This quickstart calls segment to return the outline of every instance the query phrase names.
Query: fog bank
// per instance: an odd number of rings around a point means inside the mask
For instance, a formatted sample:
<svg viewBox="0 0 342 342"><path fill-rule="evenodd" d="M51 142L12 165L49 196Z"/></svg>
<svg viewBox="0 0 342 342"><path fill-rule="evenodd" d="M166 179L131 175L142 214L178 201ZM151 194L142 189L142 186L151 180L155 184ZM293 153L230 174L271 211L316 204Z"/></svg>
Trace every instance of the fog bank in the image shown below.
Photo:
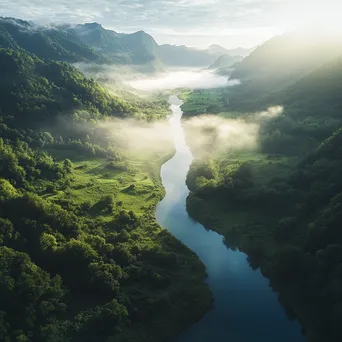
<svg viewBox="0 0 342 342"><path fill-rule="evenodd" d="M209 88L215 88L227 86L233 86L240 83L238 80L230 80L229 82L227 76L218 75L208 70L179 70L173 71L163 72L151 77L145 77L140 79L136 79L125 82L137 90L150 91L158 91L181 88L188 88L192 89L196 88L200 88L204 89Z"/></svg>

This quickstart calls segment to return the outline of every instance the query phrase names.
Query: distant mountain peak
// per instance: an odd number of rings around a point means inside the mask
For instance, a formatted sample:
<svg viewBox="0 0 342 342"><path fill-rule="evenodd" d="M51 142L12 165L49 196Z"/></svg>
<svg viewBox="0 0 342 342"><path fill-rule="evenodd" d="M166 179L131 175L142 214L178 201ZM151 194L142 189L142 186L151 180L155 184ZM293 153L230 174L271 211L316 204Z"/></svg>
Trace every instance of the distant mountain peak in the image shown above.
<svg viewBox="0 0 342 342"><path fill-rule="evenodd" d="M90 29L94 29L103 28L102 25L96 22L91 22L93 23L85 23L83 26Z"/></svg>
<svg viewBox="0 0 342 342"><path fill-rule="evenodd" d="M223 49L225 48L218 44L213 44L209 46L209 49L218 48L222 48Z"/></svg>
<svg viewBox="0 0 342 342"><path fill-rule="evenodd" d="M218 55L227 53L227 50L223 47L217 44L214 44L212 45L207 49L210 53Z"/></svg>
<svg viewBox="0 0 342 342"><path fill-rule="evenodd" d="M147 35L147 33L145 31L141 30L137 31L133 34L140 35Z"/></svg>
<svg viewBox="0 0 342 342"><path fill-rule="evenodd" d="M20 26L24 27L28 27L32 26L32 23L29 22L21 19L10 17L4 17L0 16L0 23L1 21L4 22L9 23Z"/></svg>

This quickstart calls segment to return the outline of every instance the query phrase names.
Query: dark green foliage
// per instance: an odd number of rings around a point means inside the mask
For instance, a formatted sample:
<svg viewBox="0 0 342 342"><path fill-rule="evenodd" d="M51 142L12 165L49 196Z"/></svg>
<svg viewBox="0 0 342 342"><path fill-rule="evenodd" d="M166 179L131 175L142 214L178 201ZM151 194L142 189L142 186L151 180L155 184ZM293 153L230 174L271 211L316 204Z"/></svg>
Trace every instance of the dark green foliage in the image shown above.
<svg viewBox="0 0 342 342"><path fill-rule="evenodd" d="M243 99L249 92L243 93L243 87L237 88L232 95L241 111L246 109L258 111L273 105L284 105L284 111L281 115L261 122L259 138L261 157L245 157L244 153L237 154L228 153L201 164L194 163L189 173L187 182L192 192L187 203L188 211L193 217L225 235L228 246L238 247L246 252L252 265L260 268L271 281L273 288L279 292L280 300L302 324L310 342L339 342L342 338L341 320L342 294L342 172L342 114L341 99L342 69L341 58L334 59L311 72L305 77L283 90L270 94L264 89L247 103ZM271 62L265 59L263 50L277 42L276 38L243 62L237 71L242 72L246 68L246 78L252 71L275 77L279 74L272 68L288 61L282 56ZM294 66L301 71L326 57L325 52L320 56L315 56L306 64L300 59ZM240 215L237 224L232 223L234 216ZM292 53L297 56L298 51L294 48ZM306 56L308 46L304 46ZM289 72L289 80L294 81ZM254 86L252 82L245 87Z"/></svg>
<svg viewBox="0 0 342 342"><path fill-rule="evenodd" d="M37 122L41 123L50 120L60 114L64 114L79 108L97 113L122 116L132 113L136 110L128 104L110 95L94 80L85 78L81 73L71 66L64 63L48 61L43 61L34 56L28 54L21 50L16 50L0 49L0 68L3 70L0 82L0 111L14 117L15 120L20 120L20 125L33 125Z"/></svg>
<svg viewBox="0 0 342 342"><path fill-rule="evenodd" d="M156 180L152 182L145 174L141 184L135 179L134 164L108 140L110 129L99 129L96 120L110 120L109 116L137 116L144 120L158 119L167 113L165 101L134 101L144 107L141 111L127 102L111 95L95 81L88 78L66 63L43 60L18 48L16 50L0 49L0 160L0 340L5 342L18 341L34 342L99 341L160 341L177 333L191 320L203 314L210 305L210 293L203 283L205 271L198 258L157 224L153 214L162 190L156 171L151 173ZM99 179L93 188L96 170L86 168L93 158L102 158L103 168L109 175ZM118 199L119 187L127 178L132 186L128 205ZM145 197L139 198L139 186L145 182L148 190ZM74 193L85 189L86 198L75 198ZM119 172L121 181L110 179ZM82 168L84 172L83 179L77 172ZM184 296L185 288L192 292ZM154 195L145 203L150 193ZM154 329L158 323L162 328ZM79 160L88 162L80 165ZM138 202L131 204L133 198ZM163 110L156 114L158 108Z"/></svg>
<svg viewBox="0 0 342 342"><path fill-rule="evenodd" d="M2 341L9 341L14 340L20 336L26 336L27 341L41 341L41 336L40 331L55 319L57 315L65 310L65 305L62 301L63 293L61 276L52 277L31 261L27 254L18 252L6 247L0 245L0 294L1 312L0 337Z"/></svg>

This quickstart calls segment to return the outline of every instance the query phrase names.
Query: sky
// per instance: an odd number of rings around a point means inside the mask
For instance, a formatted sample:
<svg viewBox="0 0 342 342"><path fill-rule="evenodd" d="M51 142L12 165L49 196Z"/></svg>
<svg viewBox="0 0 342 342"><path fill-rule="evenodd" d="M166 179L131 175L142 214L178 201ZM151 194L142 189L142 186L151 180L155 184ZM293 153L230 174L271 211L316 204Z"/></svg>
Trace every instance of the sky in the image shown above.
<svg viewBox="0 0 342 342"><path fill-rule="evenodd" d="M42 24L55 23L73 23L98 22L106 28L121 32L131 32L143 30L151 34L159 44L167 43L172 44L194 46L203 48L213 44L219 44L227 48L244 47L253 47L274 36L297 27L317 22L334 26L340 26L339 14L342 10L342 5L339 0L173 0L30 0L0 0L0 16L10 16L38 22Z"/></svg>

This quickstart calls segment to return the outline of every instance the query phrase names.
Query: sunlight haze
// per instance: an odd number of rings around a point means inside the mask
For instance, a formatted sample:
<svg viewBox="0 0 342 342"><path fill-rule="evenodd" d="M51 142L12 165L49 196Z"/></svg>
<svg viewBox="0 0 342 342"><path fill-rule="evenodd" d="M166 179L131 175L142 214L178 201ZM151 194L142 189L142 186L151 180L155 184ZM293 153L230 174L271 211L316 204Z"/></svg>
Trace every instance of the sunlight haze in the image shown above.
<svg viewBox="0 0 342 342"><path fill-rule="evenodd" d="M161 1L151 0L102 0L98 1L66 0L60 0L49 2L38 0L29 1L19 0L0 0L0 15L5 16L19 17L43 23L61 23L68 22L74 23L97 22L107 28L122 32L131 32L143 30L151 34L160 45L165 43L201 47L206 47L212 44L220 44L225 47L232 48L239 46L250 47L257 45L277 34L299 27L314 23L324 24L335 29L340 27L339 15L342 5L336 0L319 1L299 0L234 0L230 1L222 0L165 0Z"/></svg>

